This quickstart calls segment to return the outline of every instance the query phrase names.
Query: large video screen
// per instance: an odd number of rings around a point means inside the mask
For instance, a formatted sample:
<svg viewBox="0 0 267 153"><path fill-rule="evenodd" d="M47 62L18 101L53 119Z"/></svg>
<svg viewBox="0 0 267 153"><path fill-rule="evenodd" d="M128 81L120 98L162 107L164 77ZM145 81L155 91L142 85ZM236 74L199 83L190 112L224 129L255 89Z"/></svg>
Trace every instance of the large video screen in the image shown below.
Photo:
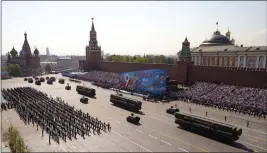
<svg viewBox="0 0 267 153"><path fill-rule="evenodd" d="M134 89L141 91L146 91L151 93L155 95L159 95L166 91L166 79L165 70L161 69L154 69L150 70L145 70L132 72L128 72L120 73L120 84L121 86L129 88Z"/></svg>

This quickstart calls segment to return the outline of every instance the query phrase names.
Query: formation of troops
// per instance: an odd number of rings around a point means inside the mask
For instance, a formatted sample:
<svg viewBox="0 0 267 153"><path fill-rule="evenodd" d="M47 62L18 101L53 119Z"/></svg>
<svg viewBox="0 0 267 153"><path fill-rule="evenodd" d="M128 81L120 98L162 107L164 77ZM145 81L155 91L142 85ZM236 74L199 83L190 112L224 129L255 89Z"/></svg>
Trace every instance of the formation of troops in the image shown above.
<svg viewBox="0 0 267 153"><path fill-rule="evenodd" d="M37 130L42 130L42 137L45 131L49 136L49 145L51 142L51 137L55 142L59 143L60 138L61 139L66 142L68 137L69 140L76 139L78 134L84 138L86 136L90 136L90 133L96 134L100 135L102 131L107 132L111 130L110 124L101 121L97 118L92 117L87 113L82 112L82 110L78 110L64 102L61 98L57 97L55 99L42 92L30 87L19 87L11 89L2 89L2 95L6 102L1 104L1 111L14 108L18 114L20 118L27 125L28 124L36 125Z"/></svg>

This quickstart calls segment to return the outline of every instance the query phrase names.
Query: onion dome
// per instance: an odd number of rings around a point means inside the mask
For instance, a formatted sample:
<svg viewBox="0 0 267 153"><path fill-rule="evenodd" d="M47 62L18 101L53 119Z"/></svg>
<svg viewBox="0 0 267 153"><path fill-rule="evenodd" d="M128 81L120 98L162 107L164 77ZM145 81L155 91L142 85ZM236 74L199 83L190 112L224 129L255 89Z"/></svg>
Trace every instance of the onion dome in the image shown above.
<svg viewBox="0 0 267 153"><path fill-rule="evenodd" d="M16 56L18 53L15 49L13 45L12 51L11 49L10 53L12 57L16 57Z"/></svg>
<svg viewBox="0 0 267 153"><path fill-rule="evenodd" d="M24 55L25 53L23 49L19 52L20 55Z"/></svg>
<svg viewBox="0 0 267 153"><path fill-rule="evenodd" d="M34 54L36 55L40 54L39 53L38 49L36 48L35 47Z"/></svg>
<svg viewBox="0 0 267 153"><path fill-rule="evenodd" d="M219 46L230 45L234 45L230 40L230 39L223 35L221 35L219 31L216 31L211 37L202 42L202 44L200 44L200 47L207 46Z"/></svg>

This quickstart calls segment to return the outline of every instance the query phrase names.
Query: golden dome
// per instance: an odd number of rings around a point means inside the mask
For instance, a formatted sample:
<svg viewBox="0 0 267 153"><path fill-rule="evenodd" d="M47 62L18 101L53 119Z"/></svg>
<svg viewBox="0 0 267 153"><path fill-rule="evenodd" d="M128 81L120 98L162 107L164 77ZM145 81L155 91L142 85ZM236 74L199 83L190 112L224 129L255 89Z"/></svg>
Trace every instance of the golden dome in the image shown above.
<svg viewBox="0 0 267 153"><path fill-rule="evenodd" d="M229 31L229 27L228 29L228 33L227 31L226 36L230 38L231 32Z"/></svg>

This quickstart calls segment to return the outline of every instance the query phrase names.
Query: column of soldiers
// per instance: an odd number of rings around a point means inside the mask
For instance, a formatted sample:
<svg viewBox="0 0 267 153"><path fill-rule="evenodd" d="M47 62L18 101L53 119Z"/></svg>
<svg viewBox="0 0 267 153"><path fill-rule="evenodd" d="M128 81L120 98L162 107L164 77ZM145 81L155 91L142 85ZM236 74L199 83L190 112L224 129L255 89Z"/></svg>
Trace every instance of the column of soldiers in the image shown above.
<svg viewBox="0 0 267 153"><path fill-rule="evenodd" d="M66 103L60 98L53 99L50 95L50 98L44 93L30 87L20 87L12 89L2 89L3 96L7 103L2 107L1 103L1 109L4 110L15 108L16 111L25 124L29 124L36 125L38 131L40 126L42 133L43 137L45 131L49 136L49 145L51 142L51 138L58 143L60 138L66 142L67 138L71 141L73 136L76 140L78 134L82 136L85 140L85 136L90 136L91 131L92 129L93 134L101 134L101 130L102 131L106 132L111 130L110 124L101 121L91 116L87 113L85 113L72 107Z"/></svg>

